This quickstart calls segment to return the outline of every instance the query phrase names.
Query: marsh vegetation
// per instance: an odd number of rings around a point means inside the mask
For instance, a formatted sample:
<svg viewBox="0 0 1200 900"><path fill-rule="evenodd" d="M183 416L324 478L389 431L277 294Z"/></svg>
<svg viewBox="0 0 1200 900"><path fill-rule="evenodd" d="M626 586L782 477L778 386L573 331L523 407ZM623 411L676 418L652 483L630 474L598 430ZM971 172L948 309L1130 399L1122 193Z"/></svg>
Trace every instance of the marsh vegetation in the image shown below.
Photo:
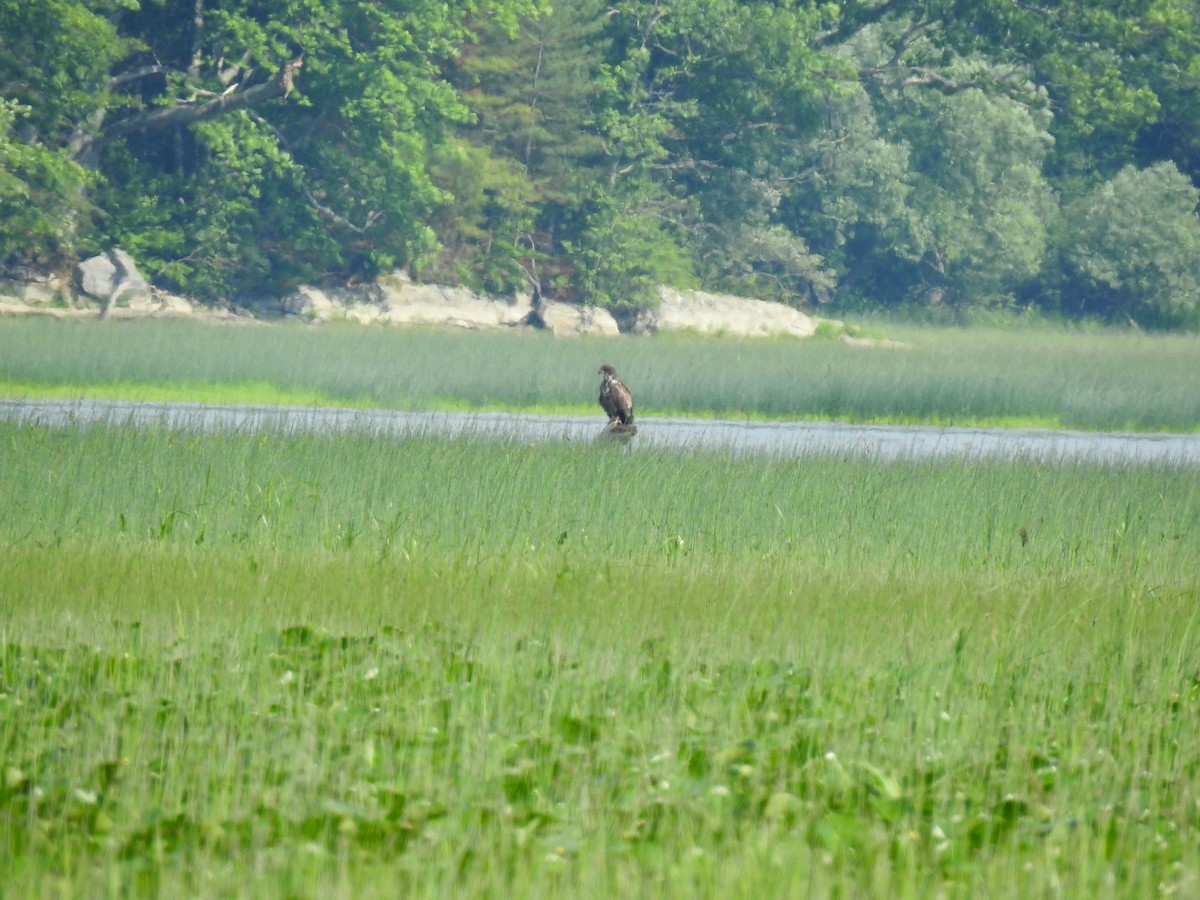
<svg viewBox="0 0 1200 900"><path fill-rule="evenodd" d="M0 427L0 680L0 846L7 888L18 894L249 896L614 896L1131 896L1196 889L1200 801L1200 660L1195 563L1200 546L1200 489L1192 469L1008 462L732 459L708 454L424 438Z"/></svg>
<svg viewBox="0 0 1200 900"><path fill-rule="evenodd" d="M601 361L615 364L635 393L639 417L663 416L830 420L860 422L1021 425L1086 429L1194 432L1200 427L1200 393L1194 389L1200 365L1200 337L1177 335L1145 335L1108 330L915 328L889 324L865 332L894 339L898 346L855 347L836 340L719 340L691 337L562 340L532 333L496 334L333 327L235 327L176 322L131 322L98 327L93 323L0 319L0 393L6 396L52 396L379 407L412 410L497 410L597 414L595 369Z"/></svg>

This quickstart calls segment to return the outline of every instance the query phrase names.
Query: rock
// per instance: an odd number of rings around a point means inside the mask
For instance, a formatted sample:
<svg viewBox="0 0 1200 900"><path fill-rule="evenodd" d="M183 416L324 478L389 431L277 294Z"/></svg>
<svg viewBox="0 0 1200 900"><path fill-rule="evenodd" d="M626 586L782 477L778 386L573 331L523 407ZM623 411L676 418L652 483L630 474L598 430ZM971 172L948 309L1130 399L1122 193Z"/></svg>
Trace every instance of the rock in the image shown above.
<svg viewBox="0 0 1200 900"><path fill-rule="evenodd" d="M305 285L280 301L285 312L316 322L347 320L365 324L378 322L401 325L435 325L478 329L522 325L532 310L528 298L520 297L510 301L482 297L467 289L433 285L417 285L400 272L380 279L374 284L324 290Z"/></svg>
<svg viewBox="0 0 1200 900"><path fill-rule="evenodd" d="M116 267L118 274L117 290L111 300L124 299L130 307L146 310L155 308L150 284L139 271L135 262L128 254L118 248L108 252Z"/></svg>
<svg viewBox="0 0 1200 900"><path fill-rule="evenodd" d="M652 333L660 331L693 331L703 334L721 334L743 336L764 336L787 335L797 337L811 337L816 330L818 321L791 307L778 303L697 291L680 291L663 286L660 290L661 304L659 308L639 316L634 331L640 333Z"/></svg>
<svg viewBox="0 0 1200 900"><path fill-rule="evenodd" d="M638 426L634 424L622 424L618 422L606 425L595 438L595 442L601 444L614 444L622 446L626 445L638 434Z"/></svg>
<svg viewBox="0 0 1200 900"><path fill-rule="evenodd" d="M581 334L603 336L615 336L619 334L619 329L614 318L607 310L596 307L581 307L563 303L551 302L544 302L535 309L529 320L557 336Z"/></svg>
<svg viewBox="0 0 1200 900"><path fill-rule="evenodd" d="M194 315L195 309L192 304L185 298L166 292L155 290L154 296L159 305L158 315L165 317L184 317Z"/></svg>
<svg viewBox="0 0 1200 900"><path fill-rule="evenodd" d="M379 279L378 288L384 292L385 304L384 321L395 324L431 324L476 329L519 326L525 323L532 309L528 296L519 295L511 301L480 296L469 289L413 283L403 272Z"/></svg>
<svg viewBox="0 0 1200 900"><path fill-rule="evenodd" d="M527 294L506 300L478 295L469 289L413 282L404 272L395 272L371 283L339 288L302 287L270 304L283 312L316 323L341 320L364 324L426 325L476 329L516 328L532 325L562 336L579 335L617 336L620 332L618 323L606 309L540 301L536 306ZM30 314L59 317L193 317L224 321L246 321L254 318L247 311L194 305L186 299L151 287L128 254L117 248L79 263L72 282L53 276L18 274L0 284L0 315ZM662 287L660 308L639 315L632 329L636 333L676 331L743 336L812 336L820 325L830 337L840 335L851 344L880 344L848 337L842 324L815 319L783 304L697 291L682 291Z"/></svg>
<svg viewBox="0 0 1200 900"><path fill-rule="evenodd" d="M117 267L107 254L90 258L79 263L76 268L77 276L77 285L83 293L97 299L107 299L115 291L117 282Z"/></svg>
<svg viewBox="0 0 1200 900"><path fill-rule="evenodd" d="M121 305L143 313L149 313L156 310L151 286L141 274L132 258L123 250L115 249L83 261L76 268L78 285L81 292L104 303L103 315L109 315L113 309Z"/></svg>
<svg viewBox="0 0 1200 900"><path fill-rule="evenodd" d="M367 303L351 303L344 307L344 316L346 320L355 322L359 324L370 324L378 322L383 318L383 310L378 306Z"/></svg>
<svg viewBox="0 0 1200 900"><path fill-rule="evenodd" d="M0 280L0 298L10 298L15 302L8 305L22 305L33 308L62 307L69 305L71 298L70 286L65 279L55 275L40 275L27 279Z"/></svg>
<svg viewBox="0 0 1200 900"><path fill-rule="evenodd" d="M325 322L333 318L334 303L322 290L309 286L301 286L295 292L280 299L280 305L285 313L295 315L312 322Z"/></svg>

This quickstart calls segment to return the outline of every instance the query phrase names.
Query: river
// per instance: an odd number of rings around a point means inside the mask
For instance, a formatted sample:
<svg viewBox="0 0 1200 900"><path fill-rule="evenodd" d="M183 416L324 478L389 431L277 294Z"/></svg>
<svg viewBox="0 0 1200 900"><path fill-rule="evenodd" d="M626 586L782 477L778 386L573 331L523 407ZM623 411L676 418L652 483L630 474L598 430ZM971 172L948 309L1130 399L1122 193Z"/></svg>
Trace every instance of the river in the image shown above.
<svg viewBox="0 0 1200 900"><path fill-rule="evenodd" d="M651 447L794 457L818 454L856 455L885 460L938 457L1029 459L1057 462L1081 459L1117 465L1143 464L1200 465L1200 434L1138 433L1100 433L1059 430L916 426L887 426L802 422L764 422L642 417L639 433L626 448ZM401 435L475 436L522 441L595 442L603 424L603 417L492 413L412 412L381 410L88 400L0 400L0 421L56 427L76 427L96 424L193 430L275 430L283 432L347 432Z"/></svg>

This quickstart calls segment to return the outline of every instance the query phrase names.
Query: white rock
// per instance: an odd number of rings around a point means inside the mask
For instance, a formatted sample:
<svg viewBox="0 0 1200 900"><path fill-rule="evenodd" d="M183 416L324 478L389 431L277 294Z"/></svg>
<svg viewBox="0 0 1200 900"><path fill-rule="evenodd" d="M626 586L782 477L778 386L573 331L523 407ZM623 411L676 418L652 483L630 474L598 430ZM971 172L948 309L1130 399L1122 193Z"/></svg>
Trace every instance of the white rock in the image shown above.
<svg viewBox="0 0 1200 900"><path fill-rule="evenodd" d="M117 282L117 268L113 261L105 254L82 261L76 267L79 288L83 293L98 299L107 299L115 290Z"/></svg>
<svg viewBox="0 0 1200 900"><path fill-rule="evenodd" d="M703 334L724 334L742 336L761 336L788 335L796 337L810 337L816 331L817 321L796 309L779 303L698 291L680 291L663 286L660 290L661 304L659 308L639 317L635 331L646 333L661 331L693 331Z"/></svg>
<svg viewBox="0 0 1200 900"><path fill-rule="evenodd" d="M155 295L161 313L170 316L187 316L193 314L195 310L192 304L184 298L170 293L156 291Z"/></svg>
<svg viewBox="0 0 1200 900"><path fill-rule="evenodd" d="M469 289L435 285L415 284L403 274L397 273L379 280L377 287L383 292L384 320L394 324L420 324L443 325L466 328L481 328L510 327L524 324L532 309L529 297L520 295L511 301L480 296Z"/></svg>
<svg viewBox="0 0 1200 900"><path fill-rule="evenodd" d="M151 286L140 272L132 258L124 251L116 249L81 262L76 266L77 283L81 292L105 303L107 309L121 304L147 313L154 309Z"/></svg>
<svg viewBox="0 0 1200 900"><path fill-rule="evenodd" d="M293 293L280 299L280 304L284 311L312 321L328 321L333 317L334 303L325 292L318 288L307 286L301 286Z"/></svg>
<svg viewBox="0 0 1200 900"><path fill-rule="evenodd" d="M582 334L604 336L616 336L620 332L615 320L607 310L596 307L580 307L564 303L546 302L539 305L535 312L543 327L557 336Z"/></svg>

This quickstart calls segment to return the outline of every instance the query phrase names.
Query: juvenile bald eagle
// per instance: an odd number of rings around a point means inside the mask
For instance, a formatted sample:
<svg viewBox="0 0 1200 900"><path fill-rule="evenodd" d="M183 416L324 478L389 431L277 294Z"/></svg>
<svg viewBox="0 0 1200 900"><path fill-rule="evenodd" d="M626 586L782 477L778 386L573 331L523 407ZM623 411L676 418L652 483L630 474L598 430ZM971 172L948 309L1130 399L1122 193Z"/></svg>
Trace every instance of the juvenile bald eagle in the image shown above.
<svg viewBox="0 0 1200 900"><path fill-rule="evenodd" d="M599 403L609 417L609 427L622 426L632 426L634 419L632 394L617 377L613 366L606 364L600 367L599 372L603 377L599 394Z"/></svg>

